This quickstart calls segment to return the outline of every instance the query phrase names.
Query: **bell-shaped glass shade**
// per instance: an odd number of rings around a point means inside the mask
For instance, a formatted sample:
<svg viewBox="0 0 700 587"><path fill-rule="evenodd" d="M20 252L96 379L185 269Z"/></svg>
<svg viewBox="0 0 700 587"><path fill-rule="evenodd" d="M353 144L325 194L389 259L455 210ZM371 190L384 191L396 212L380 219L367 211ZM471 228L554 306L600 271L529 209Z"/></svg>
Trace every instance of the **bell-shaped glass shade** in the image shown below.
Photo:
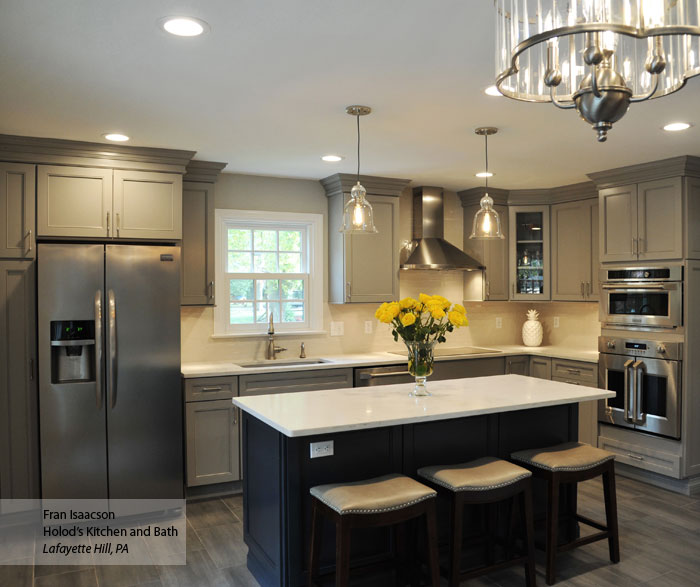
<svg viewBox="0 0 700 587"><path fill-rule="evenodd" d="M373 220L373 211L371 205L366 199L366 190L358 181L351 191L351 197L345 205L343 213L343 223L340 232L347 233L377 233Z"/></svg>
<svg viewBox="0 0 700 587"><path fill-rule="evenodd" d="M504 239L505 237L502 232L500 218L498 214L493 207L493 200L487 193L482 198L480 202L480 208L475 215L473 223L472 233L469 238L485 240L490 239Z"/></svg>

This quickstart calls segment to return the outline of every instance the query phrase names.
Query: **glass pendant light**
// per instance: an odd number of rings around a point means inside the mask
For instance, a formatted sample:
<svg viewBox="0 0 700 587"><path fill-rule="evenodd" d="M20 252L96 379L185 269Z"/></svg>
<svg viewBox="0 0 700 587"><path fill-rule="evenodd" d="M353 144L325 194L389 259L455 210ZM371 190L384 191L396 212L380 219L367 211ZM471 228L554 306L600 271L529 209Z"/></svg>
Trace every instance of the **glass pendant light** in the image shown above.
<svg viewBox="0 0 700 587"><path fill-rule="evenodd" d="M356 117L357 123L357 183L351 188L351 197L345 205L343 213L343 222L340 232L354 234L378 233L373 221L373 213L372 208L366 197L366 189L360 184L360 116L364 116L371 113L371 108L366 106L356 105L347 107L346 112L351 115Z"/></svg>
<svg viewBox="0 0 700 587"><path fill-rule="evenodd" d="M493 127L482 127L475 130L476 135L484 136L485 142L485 171L484 175L486 192L480 201L480 208L475 215L474 219L472 232L469 238L474 239L486 240L491 239L504 239L505 237L502 232L500 218L498 214L493 207L494 202L488 193L488 136L496 133L498 129Z"/></svg>

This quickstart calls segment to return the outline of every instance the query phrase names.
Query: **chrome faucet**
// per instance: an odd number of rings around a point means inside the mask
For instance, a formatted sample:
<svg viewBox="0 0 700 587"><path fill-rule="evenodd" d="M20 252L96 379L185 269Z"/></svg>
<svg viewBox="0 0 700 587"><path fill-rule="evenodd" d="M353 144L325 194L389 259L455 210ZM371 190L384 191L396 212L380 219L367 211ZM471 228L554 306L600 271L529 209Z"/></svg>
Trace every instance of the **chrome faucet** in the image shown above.
<svg viewBox="0 0 700 587"><path fill-rule="evenodd" d="M266 349L266 359L273 360L277 358L276 354L287 350L286 348L277 346L275 345L274 332L273 314L274 313L270 312L269 326L268 331L268 341Z"/></svg>

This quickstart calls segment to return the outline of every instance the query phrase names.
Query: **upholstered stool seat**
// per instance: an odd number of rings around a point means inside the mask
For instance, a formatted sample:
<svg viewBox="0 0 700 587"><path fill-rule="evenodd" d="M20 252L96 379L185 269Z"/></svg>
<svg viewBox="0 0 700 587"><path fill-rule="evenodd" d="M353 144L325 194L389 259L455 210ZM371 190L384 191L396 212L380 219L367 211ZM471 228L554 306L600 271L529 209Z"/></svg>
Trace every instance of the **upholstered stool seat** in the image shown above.
<svg viewBox="0 0 700 587"><path fill-rule="evenodd" d="M613 454L580 442L569 442L549 447L519 451L511 454L513 460L551 471L583 471L600 465L614 458Z"/></svg>
<svg viewBox="0 0 700 587"><path fill-rule="evenodd" d="M424 467L418 470L418 476L422 477L435 484L455 492L460 491L485 491L501 488L521 480L532 475L530 471L512 463L492 457L485 457L466 463L452 465L432 466Z"/></svg>
<svg viewBox="0 0 700 587"><path fill-rule="evenodd" d="M417 475L444 493L449 492L451 503L451 526L450 563L448 582L449 587L457 587L462 581L488 573L514 564L524 564L527 587L534 587L536 583L535 569L533 522L531 488L531 471L512 463L493 457L484 457L469 462L452 465L427 466L419 469ZM506 554L506 560L493 564L493 547L495 531L495 512L491 504L516 497L520 497L520 508L523 519L524 554L514 558L510 556L510 543ZM465 504L483 504L494 514L487 524L488 542L483 543L487 546L487 564L478 568L465 571L461 569L463 538L464 508Z"/></svg>
<svg viewBox="0 0 700 587"><path fill-rule="evenodd" d="M436 491L406 476L393 474L362 481L340 484L331 484L311 487L310 494L339 514L369 514L386 512L403 508L436 496Z"/></svg>
<svg viewBox="0 0 700 587"><path fill-rule="evenodd" d="M408 477L396 473L366 480L315 486L310 489L312 497L312 519L308 582L309 586L315 586L318 578L319 556L321 544L323 516L335 522L336 534L336 559L335 578L337 587L346 587L349 581L350 561L350 540L352 528L394 526L397 543L407 543L398 532L398 525L417 518L424 518L427 535L430 581L432 587L439 587L439 573L436 510L435 503L436 491ZM400 561L397 570L404 573L409 565L404 561Z"/></svg>
<svg viewBox="0 0 700 587"><path fill-rule="evenodd" d="M556 553L607 538L608 542L610 559L614 564L620 561L614 466L614 454L579 442L568 442L548 447L522 450L512 453L510 458L532 471L535 477L546 480L548 485L548 498L546 544L546 583L552 585L556 579ZM566 544L559 544L558 538L559 524L559 501L561 484L574 484L602 475L606 516L606 525L575 513L575 519L600 531L577 538Z"/></svg>

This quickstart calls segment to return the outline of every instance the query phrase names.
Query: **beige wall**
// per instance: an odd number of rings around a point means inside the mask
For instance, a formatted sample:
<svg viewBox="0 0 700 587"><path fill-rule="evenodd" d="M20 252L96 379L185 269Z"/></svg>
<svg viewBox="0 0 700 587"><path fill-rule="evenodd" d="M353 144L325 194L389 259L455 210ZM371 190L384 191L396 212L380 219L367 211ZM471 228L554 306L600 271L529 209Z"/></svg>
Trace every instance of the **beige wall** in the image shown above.
<svg viewBox="0 0 700 587"><path fill-rule="evenodd" d="M562 303L486 302L465 304L471 325L452 333L448 341L451 346L469 345L484 346L504 344L521 344L520 331L527 309L534 308L539 311L545 330L544 344L557 344L594 349L600 329L596 303ZM325 192L318 181L229 174L222 174L216 186L216 208L225 208L328 214ZM289 348L281 357L297 357L301 341L305 341L307 356L380 351L403 351L403 344L393 342L388 325L379 324L373 316L377 304L352 304L344 305L326 304L324 310L324 328L329 329L330 320L344 322L344 336L317 335L300 337L286 336L277 338L279 345ZM213 308L182 307L182 362L255 360L264 358L265 338L213 339ZM455 302L461 301L463 290L463 272L402 271L400 276L401 296L438 293ZM455 192L445 192L445 238L458 246L463 242L463 215L460 201ZM412 193L409 188L401 195L401 241L410 241L412 229ZM364 334L365 320L372 323L372 334ZM554 316L560 317L560 328L553 329ZM502 317L502 329L495 329L496 317ZM323 288L327 293L327 278Z"/></svg>

